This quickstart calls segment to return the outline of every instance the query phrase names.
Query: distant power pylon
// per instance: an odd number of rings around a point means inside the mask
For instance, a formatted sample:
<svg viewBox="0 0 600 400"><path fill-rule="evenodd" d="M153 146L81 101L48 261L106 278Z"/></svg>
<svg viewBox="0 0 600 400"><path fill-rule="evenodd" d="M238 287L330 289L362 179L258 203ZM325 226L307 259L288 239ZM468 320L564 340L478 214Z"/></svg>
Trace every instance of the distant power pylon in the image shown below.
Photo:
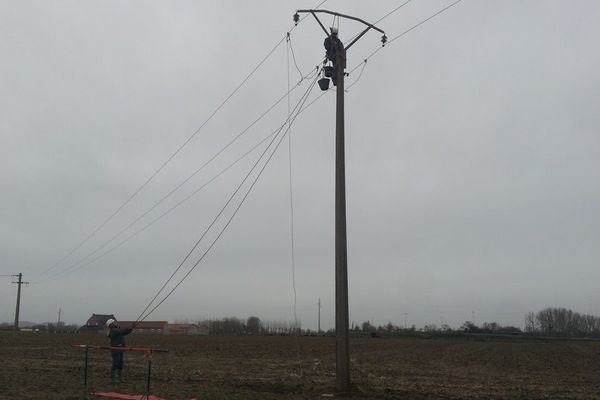
<svg viewBox="0 0 600 400"><path fill-rule="evenodd" d="M18 277L18 281L16 282L11 282L18 285L16 306L15 315L15 317L14 328L17 332L19 328L19 323L20 303L21 291L21 287L23 284L27 284L30 282L23 282L22 279L22 273L18 273L20 274L14 275L11 276Z"/></svg>
<svg viewBox="0 0 600 400"><path fill-rule="evenodd" d="M320 334L321 330L321 301L319 297L318 302L318 329L317 333Z"/></svg>
<svg viewBox="0 0 600 400"><path fill-rule="evenodd" d="M336 352L336 391L341 392L347 392L350 388L349 325L347 258L345 174L344 113L344 82L347 50L367 32L371 29L376 30L383 34L382 41L384 46L387 40L384 31L361 19L322 9L311 9L307 10L298 10L294 16L294 20L297 24L299 20L299 13L310 13L315 19L323 30L326 36L324 44L326 51L325 65L329 61L333 65L323 67L324 77L318 82L322 90L329 90L329 77L337 88L336 95L336 155L335 200L335 254ZM345 46L338 36L338 29L333 27L328 31L317 17L317 13L324 13L339 18L350 19L366 25L365 29Z"/></svg>

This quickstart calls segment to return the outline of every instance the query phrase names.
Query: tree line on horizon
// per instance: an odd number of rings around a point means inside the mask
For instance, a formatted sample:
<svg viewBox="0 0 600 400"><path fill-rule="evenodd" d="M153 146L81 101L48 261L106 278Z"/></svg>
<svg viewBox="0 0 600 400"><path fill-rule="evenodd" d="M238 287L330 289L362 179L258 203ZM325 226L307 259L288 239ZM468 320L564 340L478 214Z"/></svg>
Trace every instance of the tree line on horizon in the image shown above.
<svg viewBox="0 0 600 400"><path fill-rule="evenodd" d="M541 310L536 313L532 312L527 313L525 317L525 332L531 334L539 334L555 336L578 337L600 337L600 317L589 314L583 314L564 308L557 308L549 307Z"/></svg>
<svg viewBox="0 0 600 400"><path fill-rule="evenodd" d="M423 328L409 327L401 327L390 322L383 325L376 326L367 321L360 323L351 322L350 332L355 335L368 335L372 336L418 334L416 333L435 334L519 334L570 337L600 337L600 317L589 314L582 314L566 308L558 308L548 307L536 312L530 312L525 315L524 331L517 327L511 326L504 326L495 322L485 322L478 326L471 321L466 321L457 329L453 328L446 324L439 326L435 324L427 324ZM295 334L306 335L322 334L327 335L335 334L335 329L330 329L319 332L308 329L302 329L301 322L262 320L256 316L251 316L245 319L235 317L213 318L195 322L207 335L291 335ZM37 324L27 327L41 332L58 333L75 333L79 330L77 325L61 323L53 323ZM0 330L8 330L13 329L13 324L2 322L0 326Z"/></svg>
<svg viewBox="0 0 600 400"><path fill-rule="evenodd" d="M242 335L246 334L253 335L290 335L296 333L302 333L301 324L299 321L296 323L292 321L276 321L262 320L256 316L251 316L246 319L236 318L238 317L215 318L198 321L197 325L206 329L208 335Z"/></svg>

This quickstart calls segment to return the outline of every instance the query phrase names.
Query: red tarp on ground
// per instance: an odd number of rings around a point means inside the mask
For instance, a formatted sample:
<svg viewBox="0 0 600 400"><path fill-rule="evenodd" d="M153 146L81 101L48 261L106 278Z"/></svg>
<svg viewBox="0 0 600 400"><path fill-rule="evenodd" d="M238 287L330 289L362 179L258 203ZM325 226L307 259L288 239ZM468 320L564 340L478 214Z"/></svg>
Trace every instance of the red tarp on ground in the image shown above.
<svg viewBox="0 0 600 400"><path fill-rule="evenodd" d="M93 393L95 396L115 399L128 400L167 400L153 395L145 396L147 395L130 395L113 392L99 392L97 393ZM195 398L190 400L196 400Z"/></svg>

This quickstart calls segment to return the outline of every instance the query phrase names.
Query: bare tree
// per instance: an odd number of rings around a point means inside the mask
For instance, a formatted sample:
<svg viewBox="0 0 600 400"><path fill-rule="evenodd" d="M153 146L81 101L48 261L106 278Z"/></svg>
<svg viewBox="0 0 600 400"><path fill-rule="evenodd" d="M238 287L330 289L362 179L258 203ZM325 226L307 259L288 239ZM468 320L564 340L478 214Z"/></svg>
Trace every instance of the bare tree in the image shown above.
<svg viewBox="0 0 600 400"><path fill-rule="evenodd" d="M247 333L255 335L260 333L261 326L261 322L259 317L254 316L250 316L247 320L246 325Z"/></svg>
<svg viewBox="0 0 600 400"><path fill-rule="evenodd" d="M536 321L536 317L534 312L530 312L525 315L525 332L530 333L534 333L538 331Z"/></svg>

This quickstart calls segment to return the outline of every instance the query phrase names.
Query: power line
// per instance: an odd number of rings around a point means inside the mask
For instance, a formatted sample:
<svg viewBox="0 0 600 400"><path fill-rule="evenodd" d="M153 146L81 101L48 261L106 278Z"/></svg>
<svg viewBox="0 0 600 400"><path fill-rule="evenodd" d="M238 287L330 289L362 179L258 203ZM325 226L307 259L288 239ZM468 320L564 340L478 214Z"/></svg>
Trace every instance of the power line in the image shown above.
<svg viewBox="0 0 600 400"><path fill-rule="evenodd" d="M413 0L408 0L393 9L381 17L376 21L372 24L376 24L387 18L405 6ZM367 59L364 59L358 78L354 80L351 84L348 85L345 90L347 91L359 81L363 73L367 63ZM360 34L360 32L344 43L344 45L351 42L357 38ZM349 74L355 70L356 68L348 73Z"/></svg>
<svg viewBox="0 0 600 400"><path fill-rule="evenodd" d="M290 224L290 229L291 239L290 243L292 280L293 298L294 331L294 335L297 355L298 364L300 369L301 380L303 377L303 372L300 354L300 348L298 338L297 298L295 274L295 252L294 229L294 215L293 192L293 181L292 158L292 142L291 121L288 127L288 154L289 176ZM300 71L297 65L290 40L288 40L287 65L287 82L288 90L289 92L290 80L290 52L291 52L296 68ZM290 98L288 94L288 122L290 117Z"/></svg>
<svg viewBox="0 0 600 400"><path fill-rule="evenodd" d="M49 267L36 276L40 276L53 269L71 256L100 231L105 226L151 182L164 168L201 130L222 108L254 74L283 42L289 34L289 32L293 31L297 25L297 23L283 36L267 54L223 101L217 107L192 135L185 140L151 175L141 186L137 189L111 214L87 236L69 252ZM318 8L328 0L322 0L314 9ZM299 21L300 22L306 18L306 16Z"/></svg>
<svg viewBox="0 0 600 400"><path fill-rule="evenodd" d="M462 1L463 0L458 0L441 9L427 18L403 32L389 40L388 44L393 42L407 34L413 30L419 27L430 20L441 14ZM353 83L348 86L348 89L355 84L356 84L361 77L365 67L368 59L369 59L379 52L383 47L379 47L368 56L359 64L352 69L349 73L353 72L361 66L362 68L357 79ZM383 16L376 22L379 22L384 19L391 15L398 10L410 2L410 0L408 0ZM277 103L281 101L284 97L289 95L289 91L285 95L280 98ZM285 37L288 37L287 33ZM280 41L277 46L281 43ZM320 5L324 3L323 1ZM303 81L301 80L299 83ZM122 233L121 231L119 235ZM292 53L293 55L293 48ZM290 45L291 48L291 42Z"/></svg>
<svg viewBox="0 0 600 400"><path fill-rule="evenodd" d="M359 76L350 84L348 86L345 90L347 91L359 81L362 76L364 70L367 64L367 59L365 59L362 64L362 68L359 73Z"/></svg>
<svg viewBox="0 0 600 400"><path fill-rule="evenodd" d="M287 129L279 140L279 141L247 191L225 225L217 236L206 250L197 261L171 290L165 295L163 299L144 315L145 312L158 296L182 265L180 265L177 269L145 309L135 321L140 322L144 320L155 311L158 307L164 303L167 299L181 284L191 273L204 258L223 234L241 207L255 185L286 135ZM238 188L230 198L225 207L231 200L247 179L263 157L266 151L270 148L273 141L271 141L244 179ZM300 109L302 108L316 82L315 78L301 102ZM212 223L202 236L200 240L204 237L213 224ZM299 113L296 113L292 122L296 119ZM219 212L218 218L222 212ZM276 135L273 140L278 136ZM196 244L194 248L198 245Z"/></svg>
<svg viewBox="0 0 600 400"><path fill-rule="evenodd" d="M287 61L288 65L288 93L289 91L289 52L291 51L292 56L294 64L296 68L296 69L300 75L301 79L301 82L304 78L304 77L297 63L291 41L291 38L288 32L287 42L288 44L288 51L287 55L288 59Z"/></svg>
<svg viewBox="0 0 600 400"><path fill-rule="evenodd" d="M207 249L196 262L181 279L158 304L151 309L142 319L137 318L139 323L144 320L150 315L161 305L165 302L168 298L183 282L199 264L213 247L223 234L232 221L250 193L280 145L287 133L284 133L271 154L246 193L223 228ZM311 87L311 91L316 82L316 78ZM306 101L307 97L303 100Z"/></svg>
<svg viewBox="0 0 600 400"><path fill-rule="evenodd" d="M267 54L237 86L219 105L199 127L157 168L143 184L139 187L111 214L99 225L83 240L65 256L60 259L53 265L42 272L41 275L53 269L73 254L93 237L109 222L147 186L169 163L202 129L222 108L238 91L264 63L283 42L286 39L284 35Z"/></svg>
<svg viewBox="0 0 600 400"><path fill-rule="evenodd" d="M109 239L94 250L65 268L57 274L52 275L53 277L61 274L65 271L69 271L82 263L106 247L143 218L155 209L177 191L218 157L267 115L282 101L289 96L292 91L296 90L307 77L313 75L312 71L311 73L301 77L301 79L294 87L290 89L271 105L257 118L245 128L209 159L182 181L147 210L141 214ZM38 275L38 277L43 276L48 270Z"/></svg>
<svg viewBox="0 0 600 400"><path fill-rule="evenodd" d="M383 16L373 23L373 25L374 25L380 22L396 12L406 5L412 1L413 0L407 0ZM359 33L358 33L344 43L344 45L348 44L349 43L355 39L361 34Z"/></svg>
<svg viewBox="0 0 600 400"><path fill-rule="evenodd" d="M276 132L271 141L265 148L260 156L241 182L214 219L180 264L143 311L138 318L138 320L151 305L166 286L172 279L202 240L231 202L255 169L273 143L276 139L278 135L288 122L289 117L280 127ZM316 76L312 84L303 96L304 100L307 98L310 91L316 81ZM300 108L304 103L301 99L294 109L294 112L300 103ZM295 119L299 114L298 112L294 118Z"/></svg>
<svg viewBox="0 0 600 400"><path fill-rule="evenodd" d="M61 271L40 282L34 282L38 284L54 281L62 275L73 273L95 262L116 250L138 235L144 232L157 222L194 196L207 186L217 179L243 159L253 152L261 145L279 131L282 127L279 127L264 138L218 173L198 188L141 228L131 234L111 248L90 260L80 265L75 265L68 270ZM328 92L323 92L300 110L299 114L305 111ZM282 126L286 125L285 121Z"/></svg>
<svg viewBox="0 0 600 400"><path fill-rule="evenodd" d="M217 221L256 168L283 128L289 122L286 120L277 133L266 147L261 155L241 182L211 223L171 275L137 318L136 322L143 321L169 297L189 275L207 254L221 236L230 223L256 183L282 141L289 129L282 135L274 150L269 157L238 206L224 227L215 239L194 265L184 276L158 304L147 313L146 312L174 277ZM317 80L318 74L294 109L301 110ZM294 121L300 113L297 112L293 119Z"/></svg>
<svg viewBox="0 0 600 400"><path fill-rule="evenodd" d="M411 0L407 0L407 1L398 6L389 12L373 23L374 24L376 24L380 22L384 19L388 17L403 7L408 4Z"/></svg>
<svg viewBox="0 0 600 400"><path fill-rule="evenodd" d="M415 25L389 40L386 45L386 46L390 44L400 38L434 18L441 14L462 1L463 0L457 0L433 14ZM384 47L379 47L369 55L365 59L365 61L369 59L379 52ZM349 73L350 74L360 67L362 63L354 67Z"/></svg>

